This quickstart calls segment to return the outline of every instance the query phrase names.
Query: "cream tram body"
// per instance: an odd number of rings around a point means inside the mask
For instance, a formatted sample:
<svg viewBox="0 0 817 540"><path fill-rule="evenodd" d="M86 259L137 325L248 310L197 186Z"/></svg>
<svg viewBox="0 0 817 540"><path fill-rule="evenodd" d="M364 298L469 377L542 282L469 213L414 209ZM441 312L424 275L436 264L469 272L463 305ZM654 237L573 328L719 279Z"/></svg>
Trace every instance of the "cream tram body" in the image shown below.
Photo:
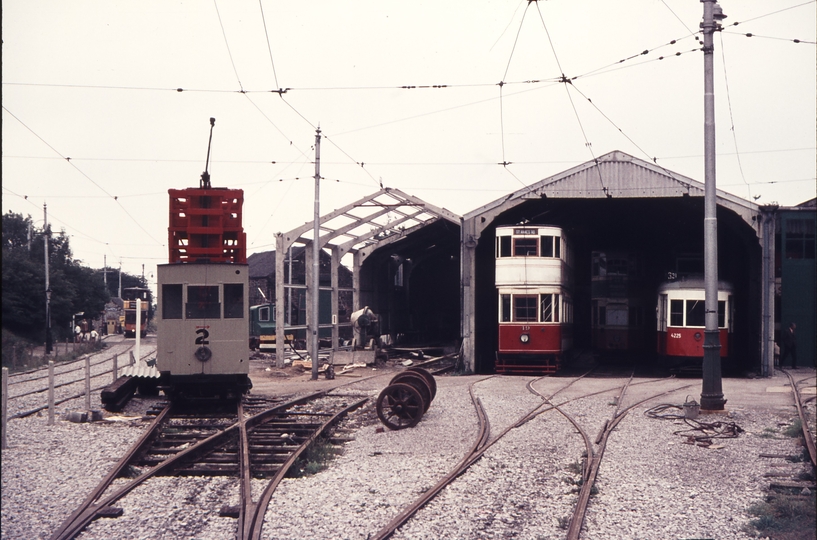
<svg viewBox="0 0 817 540"><path fill-rule="evenodd" d="M498 344L496 368L498 372L536 372L551 373L557 370L565 352L572 347L572 331L573 309L571 293L572 277L572 249L560 227L540 225L497 226L496 233L496 258L495 281L498 297Z"/></svg>
<svg viewBox="0 0 817 540"><path fill-rule="evenodd" d="M244 392L249 386L249 346L247 338L248 320L248 266L244 264L222 263L186 263L158 265L159 297L157 327L157 365L164 386L170 385L172 392L195 392L203 395L229 393L236 389Z"/></svg>

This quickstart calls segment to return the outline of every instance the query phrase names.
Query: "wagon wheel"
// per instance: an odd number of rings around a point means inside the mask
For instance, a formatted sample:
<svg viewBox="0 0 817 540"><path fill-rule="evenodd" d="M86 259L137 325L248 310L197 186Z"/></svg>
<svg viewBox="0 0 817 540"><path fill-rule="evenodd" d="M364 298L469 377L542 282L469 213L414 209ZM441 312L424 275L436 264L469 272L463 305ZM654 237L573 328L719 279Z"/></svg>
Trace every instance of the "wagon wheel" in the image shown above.
<svg viewBox="0 0 817 540"><path fill-rule="evenodd" d="M425 378L418 373L405 371L399 374L390 381L390 385L398 383L407 384L414 387L419 392L423 399L425 407L424 408L424 412L426 412L430 406L433 397L429 386Z"/></svg>
<svg viewBox="0 0 817 540"><path fill-rule="evenodd" d="M414 387L408 384L396 383L385 388L380 394L376 403L377 414L383 424L390 429L397 430L415 426L421 418L425 409L425 404L421 395Z"/></svg>
<svg viewBox="0 0 817 540"><path fill-rule="evenodd" d="M435 398L437 390L436 382L434 376L430 372L423 368L419 367L409 367L406 371L417 373L421 375L425 378L427 382L431 392L431 396L432 400Z"/></svg>

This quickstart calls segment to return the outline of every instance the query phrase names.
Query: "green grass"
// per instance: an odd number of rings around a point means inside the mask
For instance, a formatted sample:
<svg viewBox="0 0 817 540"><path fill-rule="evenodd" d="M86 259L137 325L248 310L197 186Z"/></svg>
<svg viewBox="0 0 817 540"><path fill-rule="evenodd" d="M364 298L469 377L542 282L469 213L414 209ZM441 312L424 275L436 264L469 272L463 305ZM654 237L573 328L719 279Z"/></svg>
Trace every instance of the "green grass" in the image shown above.
<svg viewBox="0 0 817 540"><path fill-rule="evenodd" d="M286 476L289 478L299 478L314 475L328 468L330 462L337 456L343 452L342 448L330 444L328 439L320 437L316 440L296 462L289 470Z"/></svg>
<svg viewBox="0 0 817 540"><path fill-rule="evenodd" d="M813 539L817 538L814 527L817 516L814 491L808 495L776 494L768 497L766 501L752 506L747 509L747 513L755 518L749 522L746 533L757 533L775 540L790 540Z"/></svg>
<svg viewBox="0 0 817 540"><path fill-rule="evenodd" d="M795 438L803 434L802 428L802 424L799 418L795 418L789 426L784 430L783 434L788 437Z"/></svg>

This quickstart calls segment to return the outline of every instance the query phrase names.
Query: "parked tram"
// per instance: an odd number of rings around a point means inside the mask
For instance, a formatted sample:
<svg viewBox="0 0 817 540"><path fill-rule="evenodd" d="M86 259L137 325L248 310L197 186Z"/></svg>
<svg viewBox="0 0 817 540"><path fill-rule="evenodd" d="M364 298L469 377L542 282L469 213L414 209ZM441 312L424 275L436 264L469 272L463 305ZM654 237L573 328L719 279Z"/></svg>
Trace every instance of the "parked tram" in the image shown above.
<svg viewBox="0 0 817 540"><path fill-rule="evenodd" d="M646 299L644 293L643 270L640 258L635 253L592 251L591 256L591 313L592 347L601 354L614 354L622 352L634 353L643 352L646 348L646 308L648 304L652 310L652 293Z"/></svg>
<svg viewBox="0 0 817 540"><path fill-rule="evenodd" d="M122 289L123 308L125 313L125 318L123 328L124 337L131 338L136 336L137 311L137 299L140 300L139 316L140 318L140 337L144 338L147 334L149 299L149 292L148 288L131 287Z"/></svg>
<svg viewBox="0 0 817 540"><path fill-rule="evenodd" d="M215 188L204 184L201 188L170 189L169 263L158 265L158 285L159 289L157 351L156 366L160 374L159 387L173 399L188 399L214 397L237 399L252 387L249 377L249 349L247 340L249 273L246 261L246 238L242 223L243 191L239 189Z"/></svg>
<svg viewBox="0 0 817 540"><path fill-rule="evenodd" d="M658 289L657 318L657 351L669 364L682 367L693 366L700 366L704 355L705 311L705 287L703 279L689 279L663 283ZM734 311L733 288L728 282L718 282L718 325L721 348L720 355L722 359L728 358L731 352L732 346Z"/></svg>
<svg viewBox="0 0 817 540"><path fill-rule="evenodd" d="M553 373L558 370L565 355L572 347L573 338L572 271L572 251L562 229L552 226L524 224L526 225L502 226L496 228L496 286L498 297L498 345L495 368L498 373Z"/></svg>

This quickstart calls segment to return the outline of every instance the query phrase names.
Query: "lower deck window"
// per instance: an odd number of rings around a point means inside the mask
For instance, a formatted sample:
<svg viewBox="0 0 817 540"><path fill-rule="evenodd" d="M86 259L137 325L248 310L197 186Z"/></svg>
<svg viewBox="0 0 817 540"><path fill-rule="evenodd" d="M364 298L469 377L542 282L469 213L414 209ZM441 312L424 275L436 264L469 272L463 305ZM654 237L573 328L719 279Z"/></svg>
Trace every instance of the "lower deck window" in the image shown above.
<svg viewBox="0 0 817 540"><path fill-rule="evenodd" d="M224 318L244 318L244 306L243 299L244 297L243 284L238 283L236 284L224 284Z"/></svg>
<svg viewBox="0 0 817 540"><path fill-rule="evenodd" d="M541 322L559 322L559 294L541 294Z"/></svg>
<svg viewBox="0 0 817 540"><path fill-rule="evenodd" d="M537 322L537 297L533 295L518 295L514 297L514 321L519 322Z"/></svg>
<svg viewBox="0 0 817 540"><path fill-rule="evenodd" d="M706 327L705 300L678 300L670 300L670 320L669 325L676 327ZM722 328L726 327L726 301L718 301L718 327Z"/></svg>
<svg viewBox="0 0 817 540"><path fill-rule="evenodd" d="M182 319L183 313L183 307L182 284L163 284L161 292L162 310L162 319Z"/></svg>

